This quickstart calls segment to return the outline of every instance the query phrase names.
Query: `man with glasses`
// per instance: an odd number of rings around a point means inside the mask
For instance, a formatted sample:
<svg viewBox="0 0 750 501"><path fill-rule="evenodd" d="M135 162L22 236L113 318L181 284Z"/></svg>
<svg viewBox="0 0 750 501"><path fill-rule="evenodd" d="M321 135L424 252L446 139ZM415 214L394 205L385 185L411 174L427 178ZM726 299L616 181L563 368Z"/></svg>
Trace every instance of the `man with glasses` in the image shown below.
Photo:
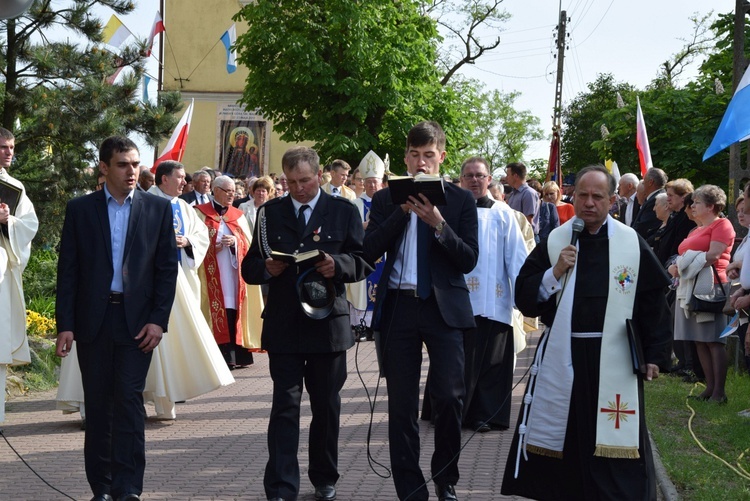
<svg viewBox="0 0 750 501"><path fill-rule="evenodd" d="M262 301L258 287L247 287L241 276L240 264L249 250L252 233L243 212L231 205L235 195L235 181L227 176L218 176L213 183L213 199L211 203L196 206L199 216L208 227L210 241L208 251L199 272L205 292L202 296L202 311L212 328L214 336L230 369L243 368L253 363L253 357L248 348L258 348L260 338Z"/></svg>

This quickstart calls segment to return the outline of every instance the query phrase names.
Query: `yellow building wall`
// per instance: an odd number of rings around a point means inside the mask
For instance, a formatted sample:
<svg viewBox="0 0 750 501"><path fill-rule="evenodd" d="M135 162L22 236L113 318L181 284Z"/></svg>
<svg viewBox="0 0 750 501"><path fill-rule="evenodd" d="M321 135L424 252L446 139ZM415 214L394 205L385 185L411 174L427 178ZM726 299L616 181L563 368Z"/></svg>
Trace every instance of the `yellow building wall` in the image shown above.
<svg viewBox="0 0 750 501"><path fill-rule="evenodd" d="M229 74L226 69L226 52L220 38L231 25L235 24L238 37L248 29L246 25L232 21L232 17L239 11L243 2L236 0L165 0L164 19L166 34L162 40L164 69L162 79L162 86L165 91L180 91L186 108L191 99L195 100L188 141L183 159L187 172L191 173L205 166L219 168L218 162L219 122L217 117L220 109L227 105L235 104L241 96L248 70L239 64L235 73ZM281 173L281 156L292 144L281 141L277 134L272 131L272 123L267 123L268 143L264 165L265 172ZM159 152L165 146L165 141L159 146Z"/></svg>

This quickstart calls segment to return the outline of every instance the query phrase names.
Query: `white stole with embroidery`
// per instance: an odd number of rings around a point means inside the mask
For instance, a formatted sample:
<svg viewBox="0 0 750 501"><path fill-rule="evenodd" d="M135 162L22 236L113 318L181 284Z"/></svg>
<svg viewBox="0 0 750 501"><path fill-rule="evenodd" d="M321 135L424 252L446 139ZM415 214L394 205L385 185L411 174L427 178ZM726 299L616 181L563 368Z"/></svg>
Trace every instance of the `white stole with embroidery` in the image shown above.
<svg viewBox="0 0 750 501"><path fill-rule="evenodd" d="M600 380L597 404L596 456L638 459L639 418L638 381L634 373L625 321L632 317L640 260L640 247L636 231L608 217L607 231L609 240L608 297L603 330L600 360ZM577 265L567 275L567 282L558 301L556 315L553 324L541 341L531 369L531 377L524 400L524 418L519 428L520 441L516 469L517 476L521 450L543 455L561 458L565 439L573 379L573 370L571 358L571 320ZM549 262L556 263L562 249L570 244L572 233L572 220L552 232L548 240Z"/></svg>

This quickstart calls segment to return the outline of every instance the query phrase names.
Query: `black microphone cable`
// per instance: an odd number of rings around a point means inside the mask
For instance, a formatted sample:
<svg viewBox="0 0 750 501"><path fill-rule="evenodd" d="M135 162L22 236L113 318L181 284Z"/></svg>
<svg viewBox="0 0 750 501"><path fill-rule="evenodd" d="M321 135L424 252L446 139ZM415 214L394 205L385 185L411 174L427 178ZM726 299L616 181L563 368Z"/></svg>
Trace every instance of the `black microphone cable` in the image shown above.
<svg viewBox="0 0 750 501"><path fill-rule="evenodd" d="M378 360L378 373L376 385L372 398L360 370L358 357L359 351L359 342L355 351L355 366L358 377L365 391L367 397L370 415L366 440L366 445L368 464L371 470L381 478L390 478L392 474L391 470L386 466L376 460L373 456L371 450L371 441L375 407L380 386L381 376L381 366L385 367L386 361L387 335L384 340L382 335L379 336L383 343L380 347L380 360ZM393 313L390 319L386 330L381 328L381 332L390 332L397 312L399 300L398 295L394 301ZM410 223L410 219L406 224L401 245L401 255L404 255L406 243L406 234ZM400 289L403 277L404 267L402 262L399 278L398 288ZM375 465L383 469L385 473L376 470ZM377 356L377 345L381 343L375 339L376 347L376 358ZM364 315L360 321L362 327L364 323Z"/></svg>
<svg viewBox="0 0 750 501"><path fill-rule="evenodd" d="M28 469L38 477L42 482L55 491L59 493L67 498L71 500L76 501L73 497L58 489L52 485L39 474L21 455L11 444L1 428L0 430L0 434L10 448Z"/></svg>
<svg viewBox="0 0 750 501"><path fill-rule="evenodd" d="M459 459L461 453L479 431L474 430L461 446L458 451L450 461L446 465L433 475L426 479L426 481L405 497L403 501L407 501L420 490L423 486L427 486L433 479L447 469L450 464ZM527 377L531 367L531 363L527 368L516 383L512 386L511 390L505 397L500 405L492 415L486 422L490 421L498 414L509 398L511 398L513 392ZM534 356L532 354L530 358L528 353L524 358L528 360ZM512 336L512 329L508 334Z"/></svg>

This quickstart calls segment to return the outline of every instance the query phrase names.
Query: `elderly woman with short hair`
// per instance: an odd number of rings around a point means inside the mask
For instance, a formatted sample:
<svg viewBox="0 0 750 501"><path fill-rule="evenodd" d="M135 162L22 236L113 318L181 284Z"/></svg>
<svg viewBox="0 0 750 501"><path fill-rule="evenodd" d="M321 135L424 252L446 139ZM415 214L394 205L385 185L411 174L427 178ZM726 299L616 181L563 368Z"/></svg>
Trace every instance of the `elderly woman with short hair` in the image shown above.
<svg viewBox="0 0 750 501"><path fill-rule="evenodd" d="M716 185L705 185L698 188L693 194L692 214L699 226L678 246L680 257L675 265L669 266L670 273L674 276L679 276L682 269L681 282L677 292L678 307L675 316L674 340L691 341L695 342L699 359L705 375L706 389L695 398L716 403L727 403L725 385L728 361L725 346L726 340L719 337L726 324L726 317L720 312L716 314L690 311L685 307L692 297L692 289L684 283L690 281L687 272L691 256L695 256L692 262L696 267L704 260L703 268L714 266L720 282L726 287L727 278L726 271L735 237L735 231L730 221L720 216L726 205L726 194Z"/></svg>

